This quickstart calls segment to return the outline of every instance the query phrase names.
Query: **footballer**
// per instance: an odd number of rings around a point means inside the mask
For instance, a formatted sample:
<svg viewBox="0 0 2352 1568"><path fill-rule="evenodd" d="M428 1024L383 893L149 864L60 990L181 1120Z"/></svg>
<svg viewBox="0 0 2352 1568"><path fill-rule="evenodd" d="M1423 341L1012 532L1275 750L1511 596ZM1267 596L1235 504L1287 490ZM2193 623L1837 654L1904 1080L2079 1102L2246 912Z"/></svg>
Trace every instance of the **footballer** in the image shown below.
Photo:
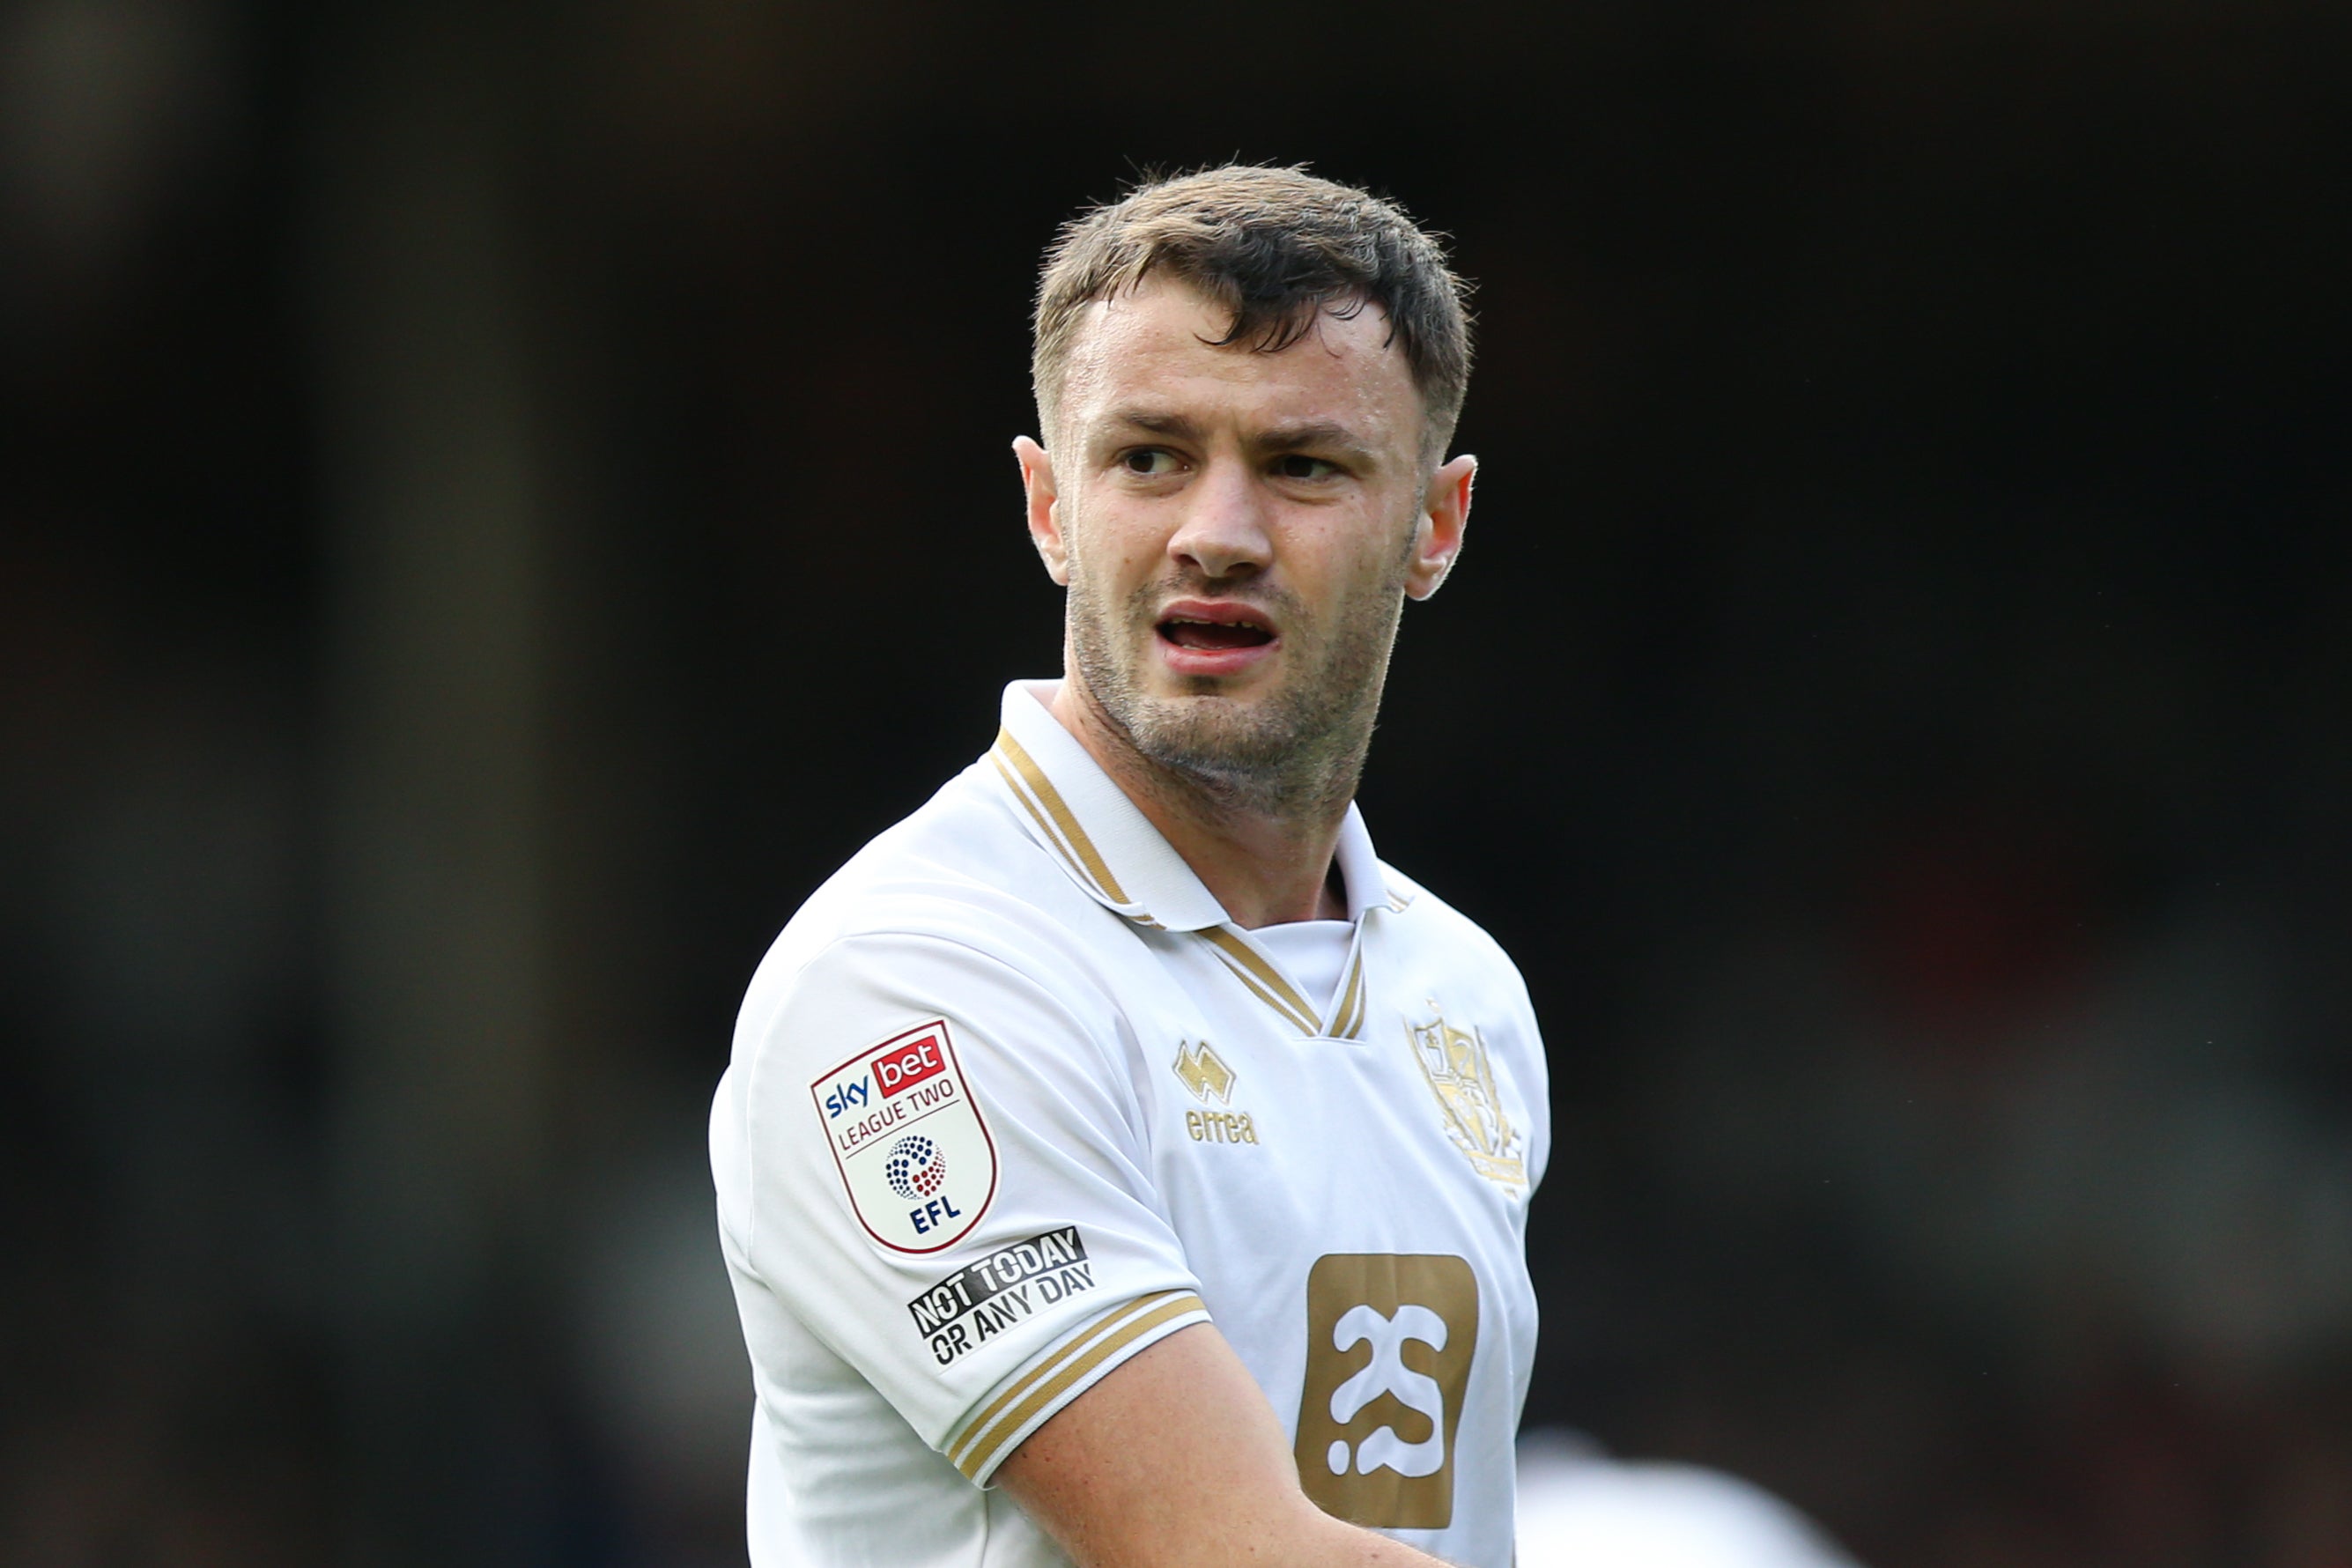
<svg viewBox="0 0 2352 1568"><path fill-rule="evenodd" d="M1513 1563L1514 1434L1530 1376L1538 1315L1523 1253L1527 1209L1549 1151L1544 1050L1518 972L1478 926L1379 857L1355 797L1402 606L1437 592L1461 552L1476 461L1448 451L1471 361L1463 289L1438 242L1391 202L1296 170L1231 166L1150 184L1068 224L1047 256L1035 304L1033 369L1040 436L1015 441L1031 542L1065 598L1063 669L1004 688L997 733L975 762L841 868L793 917L751 982L709 1128L721 1236L754 1373L748 1512L752 1563L835 1567Z"/></svg>

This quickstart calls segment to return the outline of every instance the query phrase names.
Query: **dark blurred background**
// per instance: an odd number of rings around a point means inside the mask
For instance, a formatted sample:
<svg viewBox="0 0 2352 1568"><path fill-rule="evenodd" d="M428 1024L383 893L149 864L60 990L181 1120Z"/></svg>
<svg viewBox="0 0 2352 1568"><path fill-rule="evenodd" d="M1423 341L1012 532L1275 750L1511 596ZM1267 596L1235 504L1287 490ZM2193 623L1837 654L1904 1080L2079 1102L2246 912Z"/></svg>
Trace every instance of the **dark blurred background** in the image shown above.
<svg viewBox="0 0 2352 1568"><path fill-rule="evenodd" d="M713 1236L702 1123L741 986L772 933L823 875L987 744L1001 682L1055 668L1058 602L1023 541L1009 437L1028 429L1025 298L1054 224L1150 166L1298 159L1390 193L1456 239L1485 332L1462 438L1486 461L1468 558L1447 595L1410 616L1363 802L1384 853L1494 929L1527 969L1552 1050L1558 1148L1531 1234L1547 1326L1529 1420L1577 1425L1622 1453L1720 1464L1781 1491L1876 1568L2342 1568L2352 1563L2352 10L2321 0L2032 4L1086 5L0 0L0 1560L11 1564L716 1564L739 1562L747 1374Z"/></svg>

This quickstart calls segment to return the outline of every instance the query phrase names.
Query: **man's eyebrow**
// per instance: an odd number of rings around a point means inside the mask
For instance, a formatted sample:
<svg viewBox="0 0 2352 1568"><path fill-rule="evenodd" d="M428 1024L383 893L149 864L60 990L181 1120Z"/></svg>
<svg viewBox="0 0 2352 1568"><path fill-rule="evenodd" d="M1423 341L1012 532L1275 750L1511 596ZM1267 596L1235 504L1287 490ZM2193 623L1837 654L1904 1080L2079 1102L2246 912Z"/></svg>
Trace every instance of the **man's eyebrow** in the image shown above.
<svg viewBox="0 0 2352 1568"><path fill-rule="evenodd" d="M1364 460L1374 457L1374 448L1349 426L1334 421L1310 421L1274 426L1255 434L1250 444L1254 450L1265 453L1285 453L1316 450ZM1133 406L1111 410L1105 423L1177 439L1198 440L1202 435L1201 427L1182 415Z"/></svg>
<svg viewBox="0 0 2352 1568"><path fill-rule="evenodd" d="M1197 425L1182 416L1138 407L1128 407L1111 411L1106 423L1137 428L1150 434L1183 438L1197 438L1201 433Z"/></svg>
<svg viewBox="0 0 2352 1568"><path fill-rule="evenodd" d="M1351 427L1334 422L1318 421L1277 426L1261 433L1252 444L1268 452L1290 452L1315 449L1361 458L1372 456L1372 449Z"/></svg>

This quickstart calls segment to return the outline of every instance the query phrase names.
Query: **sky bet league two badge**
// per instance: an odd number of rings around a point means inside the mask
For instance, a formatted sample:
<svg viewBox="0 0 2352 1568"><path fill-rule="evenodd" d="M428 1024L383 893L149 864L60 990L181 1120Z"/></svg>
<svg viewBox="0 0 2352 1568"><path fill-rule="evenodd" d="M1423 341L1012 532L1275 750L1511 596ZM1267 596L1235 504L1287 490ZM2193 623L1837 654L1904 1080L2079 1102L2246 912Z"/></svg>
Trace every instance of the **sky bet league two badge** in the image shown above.
<svg viewBox="0 0 2352 1568"><path fill-rule="evenodd" d="M978 1223L993 1197L997 1173L993 1142L967 1086L944 1021L933 1021L868 1047L811 1084L811 1093L854 1210L869 1236L895 1252L923 1254L940 1251L964 1237Z"/></svg>

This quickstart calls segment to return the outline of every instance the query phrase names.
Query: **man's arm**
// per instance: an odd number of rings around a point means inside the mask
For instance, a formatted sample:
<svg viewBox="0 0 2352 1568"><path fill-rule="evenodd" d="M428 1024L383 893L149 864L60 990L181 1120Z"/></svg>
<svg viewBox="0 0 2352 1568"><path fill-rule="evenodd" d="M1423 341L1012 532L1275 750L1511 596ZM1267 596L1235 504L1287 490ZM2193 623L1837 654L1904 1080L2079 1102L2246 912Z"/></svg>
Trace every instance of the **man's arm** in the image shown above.
<svg viewBox="0 0 2352 1568"><path fill-rule="evenodd" d="M1226 1568L1233 1564L1278 1565L1282 1568L1438 1568L1437 1560L1382 1536L1327 1516L1304 1495L1280 1422L1242 1363L1213 1325L1201 1324L1180 1331L1128 1361L1042 1426L999 1468L994 1478L1081 1568Z"/></svg>

